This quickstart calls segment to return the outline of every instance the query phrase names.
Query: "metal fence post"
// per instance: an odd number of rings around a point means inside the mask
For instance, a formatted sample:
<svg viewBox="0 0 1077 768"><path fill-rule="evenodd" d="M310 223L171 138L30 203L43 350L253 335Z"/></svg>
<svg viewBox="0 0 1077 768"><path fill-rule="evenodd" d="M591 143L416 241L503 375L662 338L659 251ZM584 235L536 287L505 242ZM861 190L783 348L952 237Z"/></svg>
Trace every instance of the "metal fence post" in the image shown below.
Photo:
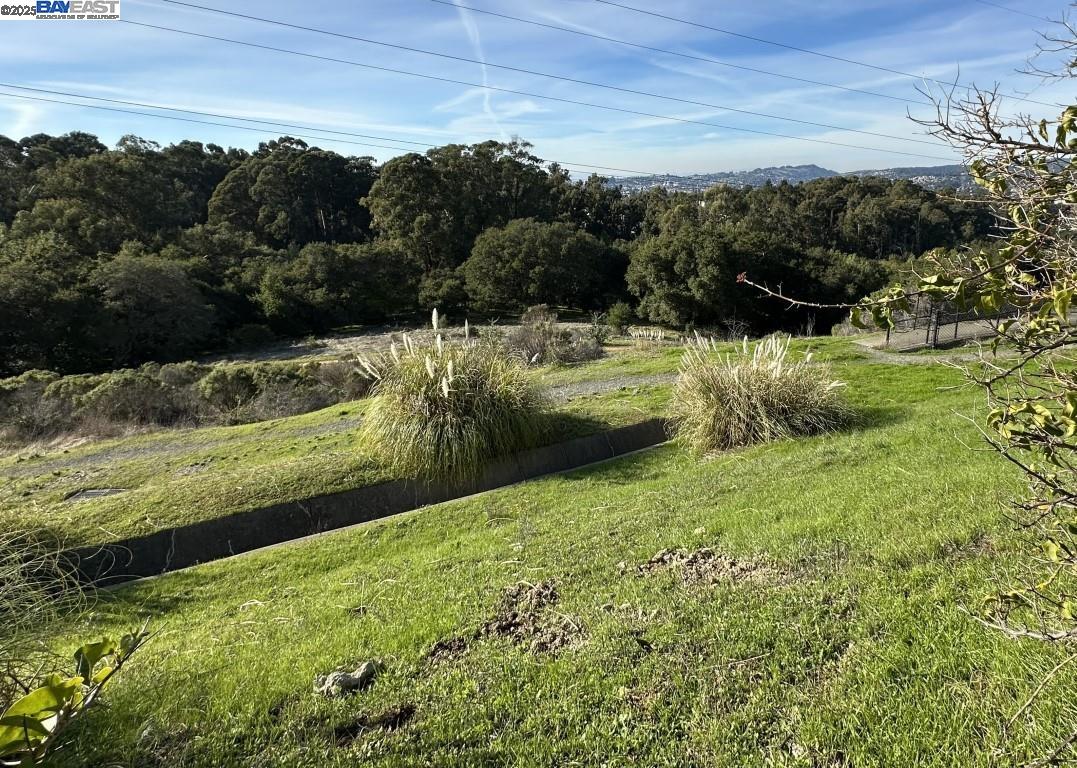
<svg viewBox="0 0 1077 768"><path fill-rule="evenodd" d="M941 319L941 310L937 310L934 314L934 325L931 345L933 349L938 347L938 338Z"/></svg>

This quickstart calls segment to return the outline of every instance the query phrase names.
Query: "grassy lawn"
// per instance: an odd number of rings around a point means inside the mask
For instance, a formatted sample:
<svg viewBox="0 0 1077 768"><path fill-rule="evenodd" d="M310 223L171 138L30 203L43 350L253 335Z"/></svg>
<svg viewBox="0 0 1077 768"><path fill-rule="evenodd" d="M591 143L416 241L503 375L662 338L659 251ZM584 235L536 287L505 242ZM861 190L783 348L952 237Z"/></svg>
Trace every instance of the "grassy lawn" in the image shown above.
<svg viewBox="0 0 1077 768"><path fill-rule="evenodd" d="M1010 642L972 622L959 604L975 605L1018 546L997 502L1019 486L1015 472L979 446L975 427L955 414L976 412L977 392L953 388L957 375L941 367L871 364L836 344L831 351L864 421L846 433L737 451L700 463L672 446L567 475L552 477L357 528L176 573L100 596L92 613L56 631L61 643L127 628L148 618L158 635L107 692L109 705L90 714L66 758L70 764L133 766L571 765L788 766L1006 765L1044 755L1072 730L1077 703L1061 694L1077 682L1072 666L1052 680L1044 698L1006 725L1046 672L1064 657L1062 649ZM496 631L505 588L520 581L554 584L558 598L527 613L518 633ZM385 666L370 690L330 701L312 693L314 676L372 659ZM638 567L664 548L702 549L713 554L683 565Z"/></svg>
<svg viewBox="0 0 1077 768"><path fill-rule="evenodd" d="M164 431L100 442L67 451L25 458L17 454L0 460L0 527L11 529L44 528L69 545L99 543L263 506L358 487L393 478L374 459L359 440L356 427L368 402L356 401L293 417L239 426ZM632 423L659 415L671 389L667 387L645 387L575 398L554 410L549 440L556 441ZM127 488L124 493L81 501L66 500L70 494L86 488Z"/></svg>

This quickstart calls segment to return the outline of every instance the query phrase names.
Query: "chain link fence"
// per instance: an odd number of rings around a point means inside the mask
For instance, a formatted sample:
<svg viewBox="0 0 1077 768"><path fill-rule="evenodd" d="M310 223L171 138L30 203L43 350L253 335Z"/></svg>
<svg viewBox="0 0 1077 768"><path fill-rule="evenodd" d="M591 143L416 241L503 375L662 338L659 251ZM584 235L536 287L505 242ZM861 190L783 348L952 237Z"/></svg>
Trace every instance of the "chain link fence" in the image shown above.
<svg viewBox="0 0 1077 768"><path fill-rule="evenodd" d="M986 338L994 335L1000 322L1015 315L1016 309L1008 308L989 315L981 314L974 310L958 311L951 307L932 305L928 302L917 302L910 314L894 318L894 327L887 331L886 346L896 351L953 346L962 342Z"/></svg>

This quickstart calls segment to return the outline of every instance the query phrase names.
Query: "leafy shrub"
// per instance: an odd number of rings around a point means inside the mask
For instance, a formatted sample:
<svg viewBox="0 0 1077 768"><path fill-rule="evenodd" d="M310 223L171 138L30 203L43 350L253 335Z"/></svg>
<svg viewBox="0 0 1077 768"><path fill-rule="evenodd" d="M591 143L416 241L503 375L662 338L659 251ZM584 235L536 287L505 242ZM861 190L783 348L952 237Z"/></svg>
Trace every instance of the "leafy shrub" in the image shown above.
<svg viewBox="0 0 1077 768"><path fill-rule="evenodd" d="M590 329L586 332L574 331L558 326L557 315L545 305L532 306L522 314L520 326L509 331L504 338L504 344L511 354L520 358L528 365L577 362L596 359L602 356L601 328Z"/></svg>
<svg viewBox="0 0 1077 768"><path fill-rule="evenodd" d="M144 629L115 641L107 638L80 646L73 658L64 659L51 651L46 640L50 624L82 604L82 595L69 563L57 554L55 542L45 542L41 537L21 532L0 532L0 625L5 629L0 635L0 764L26 766L43 765L62 745L67 727L93 704L109 680L148 637ZM61 664L69 668L63 672L45 675L47 669L62 669Z"/></svg>
<svg viewBox="0 0 1077 768"><path fill-rule="evenodd" d="M32 370L15 377L0 380L0 422L6 435L37 436L47 431L55 421L56 417L51 408L44 400L44 394L50 385L60 378L58 374L48 371Z"/></svg>
<svg viewBox="0 0 1077 768"><path fill-rule="evenodd" d="M584 335L596 342L599 347L603 345L608 341L611 334L611 328L605 313L593 312L590 325L586 330Z"/></svg>
<svg viewBox="0 0 1077 768"><path fill-rule="evenodd" d="M374 389L374 400L361 427L361 437L389 467L407 476L428 479L463 480L476 474L487 459L535 444L545 430L546 398L528 377L522 366L496 345L466 341L450 347L438 333L435 345L422 348L405 335L402 349L392 346L392 357L379 368L378 364L364 359L364 366L378 379Z"/></svg>
<svg viewBox="0 0 1077 768"><path fill-rule="evenodd" d="M75 400L80 414L105 419L112 422L122 422L138 424L167 424L175 421L185 414L186 409L181 404L178 391L147 374L138 371L124 370L111 374L95 387Z"/></svg>
<svg viewBox="0 0 1077 768"><path fill-rule="evenodd" d="M157 376L164 384L175 387L187 387L196 383L211 371L213 367L191 361L172 363L160 366Z"/></svg>
<svg viewBox="0 0 1077 768"><path fill-rule="evenodd" d="M521 315L520 320L521 325L528 326L555 325L558 319L557 313L546 304L538 304L527 307Z"/></svg>
<svg viewBox="0 0 1077 768"><path fill-rule="evenodd" d="M626 332L628 327L635 321L635 314L629 303L622 301L618 301L609 307L606 313L606 321L611 328L618 334L622 335Z"/></svg>
<svg viewBox="0 0 1077 768"><path fill-rule="evenodd" d="M224 365L216 367L198 382L197 388L200 396L203 400L218 411L226 413L235 411L255 398L259 390L252 367Z"/></svg>
<svg viewBox="0 0 1077 768"><path fill-rule="evenodd" d="M345 360L326 361L316 366L313 375L338 401L349 401L359 399L368 395L372 390L375 380L357 361Z"/></svg>
<svg viewBox="0 0 1077 768"><path fill-rule="evenodd" d="M697 453L708 453L773 440L831 431L847 422L851 414L841 394L842 383L832 380L828 366L812 363L809 355L796 362L789 360L789 337L771 336L750 348L746 339L732 354L721 354L718 343L698 336L688 344L683 357L671 407L676 438Z"/></svg>
<svg viewBox="0 0 1077 768"><path fill-rule="evenodd" d="M301 365L286 363L254 366L252 370L253 379L256 395L247 405L239 410L233 417L240 421L255 421L288 416L320 409L338 401L329 390L320 383L314 372L321 366L317 363Z"/></svg>

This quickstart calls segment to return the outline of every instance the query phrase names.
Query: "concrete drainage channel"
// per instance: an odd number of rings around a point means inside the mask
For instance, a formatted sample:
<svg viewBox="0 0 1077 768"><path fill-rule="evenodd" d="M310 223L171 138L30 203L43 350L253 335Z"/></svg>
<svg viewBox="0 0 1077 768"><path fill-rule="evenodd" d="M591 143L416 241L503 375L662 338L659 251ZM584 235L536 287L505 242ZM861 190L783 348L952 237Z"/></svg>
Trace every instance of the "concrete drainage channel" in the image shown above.
<svg viewBox="0 0 1077 768"><path fill-rule="evenodd" d="M652 419L641 423L530 450L495 461L476 479L464 484L445 484L398 480L256 509L102 545L69 550L63 553L84 583L107 586L156 575L328 531L375 520L551 474L578 469L660 444L668 440L666 420Z"/></svg>

